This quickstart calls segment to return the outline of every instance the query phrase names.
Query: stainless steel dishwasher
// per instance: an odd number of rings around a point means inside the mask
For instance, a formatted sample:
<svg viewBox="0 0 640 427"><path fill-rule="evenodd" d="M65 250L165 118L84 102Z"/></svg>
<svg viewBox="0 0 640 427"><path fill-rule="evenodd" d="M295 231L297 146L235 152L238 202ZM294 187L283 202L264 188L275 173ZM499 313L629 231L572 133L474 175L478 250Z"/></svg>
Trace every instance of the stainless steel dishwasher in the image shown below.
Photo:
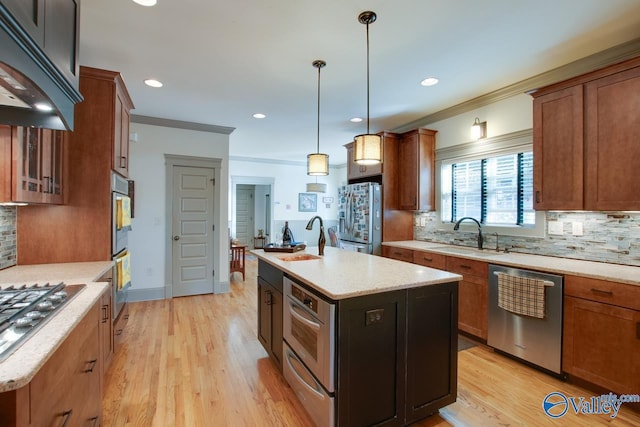
<svg viewBox="0 0 640 427"><path fill-rule="evenodd" d="M556 275L495 265L489 265L489 292L488 335L487 344L494 348L557 374L561 375L563 308L563 276ZM518 278L535 279L540 283L544 283L544 303L541 312L542 318L515 313L499 306L499 297L498 280L501 273L517 282Z"/></svg>

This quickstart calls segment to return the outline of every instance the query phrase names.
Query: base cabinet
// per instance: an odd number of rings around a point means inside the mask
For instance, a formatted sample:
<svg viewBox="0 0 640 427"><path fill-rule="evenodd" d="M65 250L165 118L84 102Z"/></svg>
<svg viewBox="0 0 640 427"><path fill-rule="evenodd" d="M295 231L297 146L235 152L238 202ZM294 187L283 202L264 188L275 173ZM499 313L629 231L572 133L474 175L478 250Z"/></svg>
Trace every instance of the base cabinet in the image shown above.
<svg viewBox="0 0 640 427"><path fill-rule="evenodd" d="M338 302L336 421L338 426L374 425L397 426L409 424L434 413L440 408L456 401L457 388L457 283L449 283L342 300ZM378 320L371 321L373 314Z"/></svg>
<svg viewBox="0 0 640 427"><path fill-rule="evenodd" d="M29 384L17 390L0 393L0 423L3 427L14 426L97 426L101 425L102 409L101 373L100 340L99 327L100 323L101 301L99 300L90 310L61 345L38 372Z"/></svg>
<svg viewBox="0 0 640 427"><path fill-rule="evenodd" d="M640 388L640 359L634 355L640 354L640 287L629 285L571 276L565 276L563 359L563 370L569 374L619 394L636 394Z"/></svg>
<svg viewBox="0 0 640 427"><path fill-rule="evenodd" d="M258 271L258 339L262 345L281 371L283 368L283 295L282 287L283 273L279 270L260 259Z"/></svg>

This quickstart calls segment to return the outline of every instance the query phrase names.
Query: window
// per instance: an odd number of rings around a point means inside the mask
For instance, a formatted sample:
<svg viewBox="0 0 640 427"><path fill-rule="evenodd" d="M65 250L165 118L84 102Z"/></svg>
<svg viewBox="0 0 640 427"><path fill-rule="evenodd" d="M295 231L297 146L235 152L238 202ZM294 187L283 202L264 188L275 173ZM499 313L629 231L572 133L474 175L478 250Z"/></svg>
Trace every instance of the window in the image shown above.
<svg viewBox="0 0 640 427"><path fill-rule="evenodd" d="M441 174L442 218L443 222L454 222L463 217L468 216L478 219L484 224L529 226L535 224L535 212L533 208L533 156L531 151L522 152L466 161L443 163Z"/></svg>

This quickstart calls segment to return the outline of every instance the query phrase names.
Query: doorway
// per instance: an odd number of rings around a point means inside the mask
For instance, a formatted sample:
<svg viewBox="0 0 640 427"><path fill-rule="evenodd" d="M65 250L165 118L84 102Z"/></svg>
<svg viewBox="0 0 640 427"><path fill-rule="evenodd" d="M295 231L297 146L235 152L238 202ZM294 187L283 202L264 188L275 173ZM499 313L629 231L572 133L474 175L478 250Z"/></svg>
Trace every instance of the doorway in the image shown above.
<svg viewBox="0 0 640 427"><path fill-rule="evenodd" d="M269 242L272 226L273 206L272 202L273 198L272 195L274 188L274 178L260 177L249 177L231 176L231 199L230 206L233 208L230 216L230 236L237 239L240 242L245 242L249 248L255 248L255 242L254 238L258 235L260 229L266 239L265 243ZM247 193L253 193L253 199L252 203L247 203L242 200L248 198ZM243 212L246 208L247 212Z"/></svg>
<svg viewBox="0 0 640 427"><path fill-rule="evenodd" d="M225 226L223 233L216 225L221 216L220 205L221 160L196 157L165 154L166 184L166 220L165 283L165 298L217 292L224 292L220 280L220 274L214 274L221 269L220 260L228 261L228 243ZM221 247L221 236L227 244Z"/></svg>
<svg viewBox="0 0 640 427"><path fill-rule="evenodd" d="M256 236L255 231L255 199L255 185L239 184L236 189L236 232L235 237L240 245L245 245L253 249L253 237Z"/></svg>

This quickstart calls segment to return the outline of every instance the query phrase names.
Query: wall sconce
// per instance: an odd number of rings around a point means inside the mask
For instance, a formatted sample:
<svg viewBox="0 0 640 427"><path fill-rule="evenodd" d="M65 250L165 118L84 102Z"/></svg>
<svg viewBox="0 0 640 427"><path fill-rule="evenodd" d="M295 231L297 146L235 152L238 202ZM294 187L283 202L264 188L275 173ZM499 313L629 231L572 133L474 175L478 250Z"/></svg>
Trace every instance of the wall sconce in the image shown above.
<svg viewBox="0 0 640 427"><path fill-rule="evenodd" d="M486 129L487 125L487 121L481 122L479 122L479 118L477 116L472 126L471 127L471 139L474 140L478 140L482 138L486 138L487 134Z"/></svg>

